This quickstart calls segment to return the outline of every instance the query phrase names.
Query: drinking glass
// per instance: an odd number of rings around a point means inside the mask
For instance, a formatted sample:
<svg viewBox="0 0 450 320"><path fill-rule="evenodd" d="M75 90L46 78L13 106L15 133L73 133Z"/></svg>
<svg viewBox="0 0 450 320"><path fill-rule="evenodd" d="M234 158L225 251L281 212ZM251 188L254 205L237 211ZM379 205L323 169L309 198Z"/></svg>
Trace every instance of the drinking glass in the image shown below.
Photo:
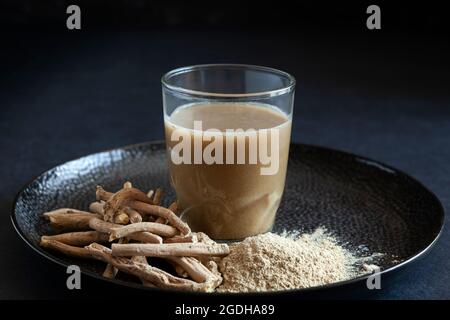
<svg viewBox="0 0 450 320"><path fill-rule="evenodd" d="M288 73L268 67L236 64L207 64L179 68L166 73L162 78L162 89L166 144L171 183L176 193L181 216L191 227L193 231L202 231L215 239L240 239L271 230L283 194L288 158L294 97L295 79Z"/></svg>

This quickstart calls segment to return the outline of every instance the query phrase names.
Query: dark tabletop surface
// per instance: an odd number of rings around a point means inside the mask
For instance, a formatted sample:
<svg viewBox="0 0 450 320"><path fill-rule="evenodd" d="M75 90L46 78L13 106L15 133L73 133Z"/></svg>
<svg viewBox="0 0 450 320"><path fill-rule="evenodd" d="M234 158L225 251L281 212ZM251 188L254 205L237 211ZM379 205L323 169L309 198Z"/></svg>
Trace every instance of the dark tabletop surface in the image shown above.
<svg viewBox="0 0 450 320"><path fill-rule="evenodd" d="M292 141L331 147L366 156L384 162L408 173L422 182L440 198L446 211L450 213L450 87L448 61L448 43L447 38L391 35L384 37L372 33L359 36L357 41L352 37L340 34L324 36L243 31L156 30L126 31L71 32L57 33L12 31L2 35L0 55L0 127L1 173L0 194L0 299L103 297L119 290L95 279L84 279L82 292L67 291L65 270L37 255L16 235L9 218L14 197L24 184L43 171L68 160L98 151L143 141L163 138L160 78L161 74L175 67L199 63L232 62L272 66L292 73L298 79ZM413 264L371 297L378 299L450 298L450 238L447 219L446 226L440 240L427 256Z"/></svg>

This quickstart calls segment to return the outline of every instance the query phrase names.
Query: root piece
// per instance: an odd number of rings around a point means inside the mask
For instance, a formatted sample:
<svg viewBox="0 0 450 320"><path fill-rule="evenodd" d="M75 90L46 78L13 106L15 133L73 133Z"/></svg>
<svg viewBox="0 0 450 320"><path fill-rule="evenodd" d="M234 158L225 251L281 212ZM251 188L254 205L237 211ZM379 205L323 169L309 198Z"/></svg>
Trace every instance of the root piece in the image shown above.
<svg viewBox="0 0 450 320"><path fill-rule="evenodd" d="M182 234L186 235L190 233L190 229L186 223L185 223L169 209L154 205L152 200L148 198L146 194L139 190L134 188L129 188L125 189L122 189L109 198L104 207L105 212L104 219L109 222L119 210L124 207L129 207L143 213L146 213L167 219L169 223L179 230Z"/></svg>
<svg viewBox="0 0 450 320"><path fill-rule="evenodd" d="M94 243L86 248L94 258L111 264L122 271L136 276L151 285L154 285L161 288L174 289L186 291L195 291L210 292L214 290L218 285L217 281L212 281L201 283L197 283L191 280L176 277L160 269L151 266L147 264L135 262L130 259L111 256L111 250L105 247L95 243Z"/></svg>
<svg viewBox="0 0 450 320"><path fill-rule="evenodd" d="M104 217L105 221L112 221L114 216L116 212L120 211L124 207L128 206L134 208L128 204L137 200L146 203L153 204L152 200L147 197L143 192L135 188L124 188L115 193L108 198L104 208L105 213ZM97 189L97 193L101 193L105 190L101 189Z"/></svg>
<svg viewBox="0 0 450 320"><path fill-rule="evenodd" d="M138 223L143 221L142 217L140 214L140 213L133 209L127 207L123 209L123 212L128 215L130 223Z"/></svg>
<svg viewBox="0 0 450 320"><path fill-rule="evenodd" d="M122 213L117 214L114 218L114 223L121 224L128 224L129 222L133 223L142 222L142 216L136 211L130 208L124 208ZM99 202L95 202L90 204L90 211L104 215L104 207L105 203ZM97 188L98 192L101 197L106 199L106 198L110 199L113 194L105 191L100 187ZM124 183L124 189L132 188L132 183L128 181ZM126 218L125 213L127 216Z"/></svg>
<svg viewBox="0 0 450 320"><path fill-rule="evenodd" d="M100 218L100 215L86 212L81 213L73 213L69 214L59 213L54 213L45 216L49 218L52 225L56 230L61 231L80 231L89 230L89 221L93 218Z"/></svg>
<svg viewBox="0 0 450 320"><path fill-rule="evenodd" d="M168 263L173 267L176 274L180 277L184 278L188 278L189 276L189 274L179 265L174 262L167 260Z"/></svg>
<svg viewBox="0 0 450 320"><path fill-rule="evenodd" d="M219 256L224 256L229 254L229 247L225 244L219 244L209 245L201 243L171 243L167 244L112 244L112 252L114 256L134 256L138 255L154 257L171 257L175 256L182 257L182 256L189 257Z"/></svg>
<svg viewBox="0 0 450 320"><path fill-rule="evenodd" d="M148 232L137 232L139 233L132 234L128 236L129 239L145 243L162 244L163 242L163 238L155 234Z"/></svg>
<svg viewBox="0 0 450 320"><path fill-rule="evenodd" d="M147 195L138 189L134 188L125 188L127 189L122 189L117 192L110 197L107 202L109 205L115 208L122 206L126 206L130 203L136 201L145 202L143 203L153 204L153 202L149 197L148 199Z"/></svg>
<svg viewBox="0 0 450 320"><path fill-rule="evenodd" d="M147 258L144 256L135 256L131 257L131 260L135 262L146 264L148 264Z"/></svg>
<svg viewBox="0 0 450 320"><path fill-rule="evenodd" d="M123 185L124 190L125 189L130 188L132 188L132 183L130 181L126 181Z"/></svg>
<svg viewBox="0 0 450 320"><path fill-rule="evenodd" d="M113 228L119 227L121 226L113 223L107 222L98 218L94 218L89 221L89 224L90 228L103 233L107 233L109 234Z"/></svg>
<svg viewBox="0 0 450 320"><path fill-rule="evenodd" d="M184 222L173 212L170 209L159 206L149 204L138 201L134 201L129 205L134 209L140 212L153 215L167 219L168 223L179 230L183 235L188 235L191 231L188 225Z"/></svg>
<svg viewBox="0 0 450 320"><path fill-rule="evenodd" d="M77 247L65 244L59 241L50 239L46 239L42 236L40 244L42 247L57 251L67 256L78 258L88 259L92 257L88 250L84 248Z"/></svg>
<svg viewBox="0 0 450 320"><path fill-rule="evenodd" d="M161 188L157 188L154 194L153 199L153 204L158 205L162 204L161 203L161 202L163 191Z"/></svg>
<svg viewBox="0 0 450 320"><path fill-rule="evenodd" d="M108 263L103 273L103 276L110 279L114 279L116 276L118 272L118 269L113 266L113 265ZM119 239L119 243L123 244L128 243L128 242L126 238L121 238L123 239Z"/></svg>
<svg viewBox="0 0 450 320"><path fill-rule="evenodd" d="M114 223L124 225L128 224L130 221L129 216L125 213L118 213L114 218Z"/></svg>
<svg viewBox="0 0 450 320"><path fill-rule="evenodd" d="M84 232L74 232L48 236L42 236L41 240L55 240L71 246L85 246L90 244L94 242L103 243L108 243L109 234L103 233L96 231L86 231Z"/></svg>
<svg viewBox="0 0 450 320"><path fill-rule="evenodd" d="M159 224L151 222L139 222L141 223L130 224L125 226L112 229L110 235L110 241L131 235L137 232L141 232L145 231L153 233L161 236L168 237L172 237L178 233L176 229L170 226L166 225Z"/></svg>
<svg viewBox="0 0 450 320"><path fill-rule="evenodd" d="M209 236L202 232L196 232L195 235L197 239L197 242L201 243L210 244L215 244L216 242L209 237Z"/></svg>
<svg viewBox="0 0 450 320"><path fill-rule="evenodd" d="M176 236L169 238L164 239L164 243L194 243L198 242L197 239L197 235L194 233L189 234L191 235L185 236Z"/></svg>
<svg viewBox="0 0 450 320"><path fill-rule="evenodd" d="M142 256L135 256L131 257L131 259L133 262L140 263L147 265L148 265L148 262L146 257ZM156 287L155 285L143 279L140 279L143 285L149 287Z"/></svg>
<svg viewBox="0 0 450 320"><path fill-rule="evenodd" d="M167 219L160 217L158 217L155 221L155 223L166 224L167 224L168 220L167 222Z"/></svg>
<svg viewBox="0 0 450 320"><path fill-rule="evenodd" d="M101 201L106 201L110 199L113 195L113 193L105 191L102 186L97 186L96 189L96 198L98 201L103 200Z"/></svg>
<svg viewBox="0 0 450 320"><path fill-rule="evenodd" d="M169 257L166 259L174 263L178 266L182 268L191 278L197 282L204 282L208 280L212 277L217 277L212 273L199 261L193 257Z"/></svg>
<svg viewBox="0 0 450 320"><path fill-rule="evenodd" d="M115 224L96 218L97 219L91 219L89 223L89 227L100 232L110 234L114 228L119 228L123 226ZM154 243L158 244L162 243L163 239L159 236L148 232L140 232L129 235L128 238L133 240L138 241L145 243Z"/></svg>
<svg viewBox="0 0 450 320"><path fill-rule="evenodd" d="M218 269L218 263L220 262L220 258L216 257L199 257L199 261L204 265L214 274L219 277L223 276L222 275ZM195 234L199 243L210 244L215 244L216 242L210 238L209 237L209 236L202 232L196 232Z"/></svg>
<svg viewBox="0 0 450 320"><path fill-rule="evenodd" d="M176 215L178 210L178 205L176 201L172 203L170 204L172 205L169 205L168 209L175 213Z"/></svg>
<svg viewBox="0 0 450 320"><path fill-rule="evenodd" d="M110 279L114 279L116 276L118 272L118 269L116 268L111 264L107 264L103 273L103 277Z"/></svg>
<svg viewBox="0 0 450 320"><path fill-rule="evenodd" d="M178 210L177 202L173 202L168 208L170 210L174 213L177 214L177 208ZM157 223L167 224L167 219L162 217L158 217L155 221Z"/></svg>
<svg viewBox="0 0 450 320"><path fill-rule="evenodd" d="M92 202L89 206L89 210L94 213L99 214L102 216L104 215L104 211L103 206L104 208L104 202Z"/></svg>

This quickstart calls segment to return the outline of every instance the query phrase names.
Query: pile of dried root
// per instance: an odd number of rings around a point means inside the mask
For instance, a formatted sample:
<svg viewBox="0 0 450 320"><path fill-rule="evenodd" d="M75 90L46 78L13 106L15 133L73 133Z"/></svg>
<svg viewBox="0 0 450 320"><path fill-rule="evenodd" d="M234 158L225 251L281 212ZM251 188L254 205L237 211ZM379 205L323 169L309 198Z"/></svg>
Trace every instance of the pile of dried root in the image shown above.
<svg viewBox="0 0 450 320"><path fill-rule="evenodd" d="M203 233L193 233L187 224L176 215L177 206L175 201L167 208L160 205L162 190L151 191L147 194L133 187L130 182L126 182L121 190L115 193L107 192L101 187L97 187L96 194L97 201L89 206L89 212L67 208L63 208L44 213L43 216L49 220L53 228L58 234L41 236L41 246L75 258L96 259L107 263L103 276L114 279L118 271L124 272L138 277L144 285L172 289L209 292L221 284L222 277L217 267L217 258L229 254L228 245L216 243ZM174 267L175 275L151 265L146 257L154 257L166 259Z"/></svg>

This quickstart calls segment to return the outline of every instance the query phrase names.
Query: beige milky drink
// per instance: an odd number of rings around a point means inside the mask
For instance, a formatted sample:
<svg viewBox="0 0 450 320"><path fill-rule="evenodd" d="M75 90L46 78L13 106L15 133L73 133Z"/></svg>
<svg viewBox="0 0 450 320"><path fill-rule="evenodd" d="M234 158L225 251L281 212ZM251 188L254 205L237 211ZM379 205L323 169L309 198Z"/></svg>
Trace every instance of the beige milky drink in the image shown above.
<svg viewBox="0 0 450 320"><path fill-rule="evenodd" d="M286 72L263 66L232 64L210 64L183 67L170 71L162 77L162 90L167 152L171 182L177 196L182 218L186 220L194 231L202 231L216 239L239 239L269 231L272 227L283 192L287 167L294 96L295 79Z"/></svg>
<svg viewBox="0 0 450 320"><path fill-rule="evenodd" d="M194 231L202 231L216 239L238 239L269 231L272 227L283 192L287 166L290 139L291 117L277 108L267 104L248 102L215 102L213 103L193 103L180 106L170 115L165 115L165 130L171 181L176 193L183 216ZM213 152L216 161L212 164L202 158L200 163L194 159L195 147L202 153L211 143L212 139L205 139L207 129L216 129L215 137L223 137L222 147ZM174 151L179 151L179 144L182 139L173 139L181 136L189 138L190 154L181 154L186 161L179 163L180 155ZM248 129L254 129L254 135L248 135ZM222 153L223 161L217 161L219 153ZM261 139L262 133L266 133L267 141ZM244 158L237 159L244 151ZM201 123L201 131L195 124ZM266 163L270 157L270 164ZM261 158L265 154L267 158ZM277 134L272 135L275 130Z"/></svg>

